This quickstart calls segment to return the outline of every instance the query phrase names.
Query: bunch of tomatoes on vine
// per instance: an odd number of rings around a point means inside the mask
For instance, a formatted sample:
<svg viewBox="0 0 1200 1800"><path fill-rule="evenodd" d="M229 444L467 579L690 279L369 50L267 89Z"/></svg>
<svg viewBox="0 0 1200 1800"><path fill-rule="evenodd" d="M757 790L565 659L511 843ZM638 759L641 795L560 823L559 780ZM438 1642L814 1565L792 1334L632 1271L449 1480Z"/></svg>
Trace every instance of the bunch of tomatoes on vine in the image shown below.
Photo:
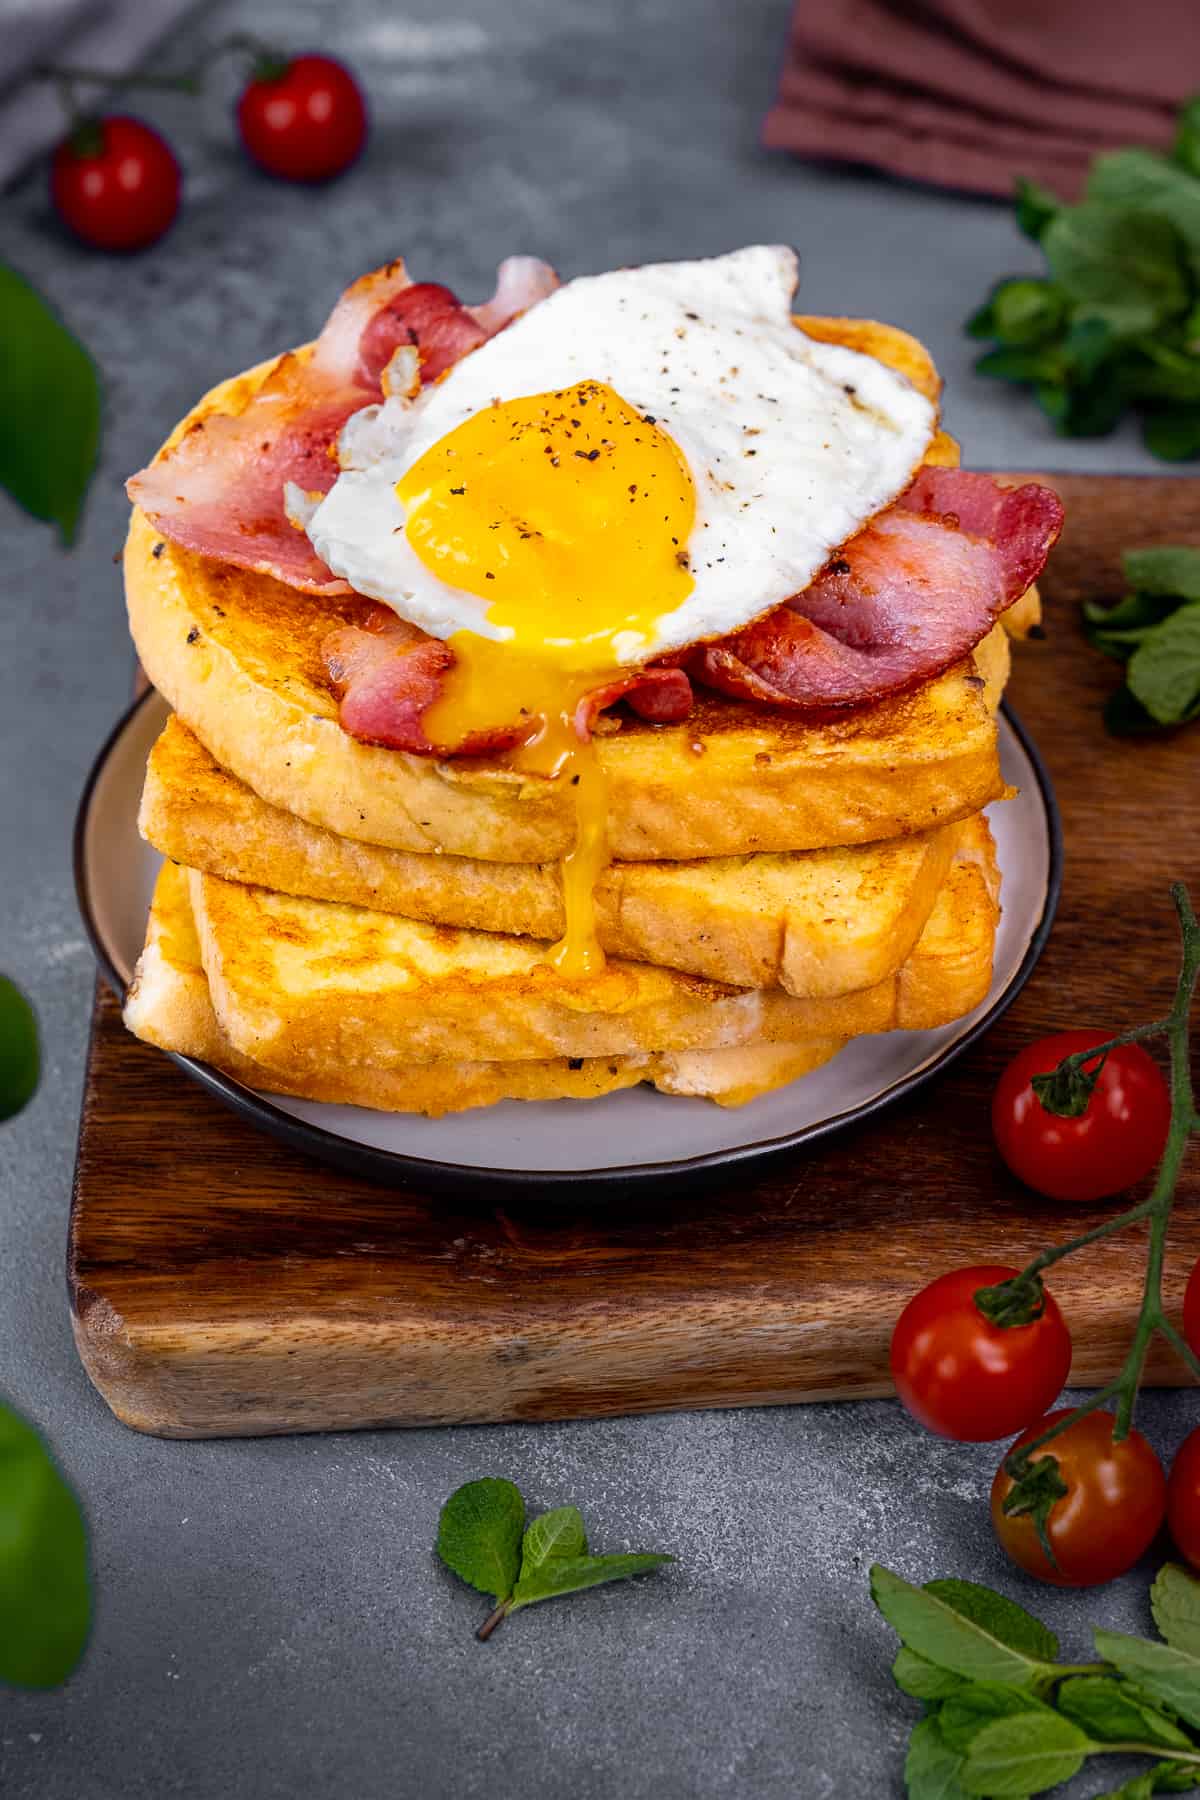
<svg viewBox="0 0 1200 1800"><path fill-rule="evenodd" d="M193 68L177 74L134 73L124 78L69 66L44 69L42 75L57 82L71 124L51 157L50 194L59 218L83 243L109 252L145 249L164 235L179 213L183 171L166 137L140 119L123 113L95 113L79 106L80 85L98 84L112 88L158 88L196 96L214 65L228 54L247 60L249 67L234 110L237 133L246 152L265 172L292 182L319 183L341 174L361 155L368 135L368 114L362 91L353 73L342 62L321 53L286 56L240 33L210 48Z"/></svg>
<svg viewBox="0 0 1200 1800"><path fill-rule="evenodd" d="M1150 1194L1080 1236L1038 1254L1024 1270L990 1265L953 1269L924 1287L905 1307L892 1334L891 1369L899 1397L911 1414L933 1433L959 1441L984 1442L1017 1436L998 1466L991 1491L991 1520L1004 1550L1026 1572L1060 1586L1088 1586L1111 1580L1139 1560L1166 1521L1181 1556L1200 1572L1200 1426L1183 1441L1166 1473L1154 1449L1132 1423L1148 1345L1159 1334L1196 1376L1200 1376L1200 1262L1190 1271L1180 1332L1167 1316L1161 1296L1164 1256L1179 1174L1191 1137L1200 1130L1190 1071L1189 1016L1200 971L1200 928L1185 888L1172 889L1184 947L1171 1013L1114 1036L1079 1030L1053 1035L1026 1048L1005 1070L992 1101L993 1132L999 1152L1015 1175L1045 1197L1065 1203L1093 1203L1112 1197L1157 1171ZM1052 1410L1071 1369L1072 1345L1068 1326L1042 1272L1073 1253L1136 1223L1149 1226L1143 1300L1119 1375L1076 1408ZM1169 1084L1141 1042L1165 1038L1171 1055Z"/></svg>

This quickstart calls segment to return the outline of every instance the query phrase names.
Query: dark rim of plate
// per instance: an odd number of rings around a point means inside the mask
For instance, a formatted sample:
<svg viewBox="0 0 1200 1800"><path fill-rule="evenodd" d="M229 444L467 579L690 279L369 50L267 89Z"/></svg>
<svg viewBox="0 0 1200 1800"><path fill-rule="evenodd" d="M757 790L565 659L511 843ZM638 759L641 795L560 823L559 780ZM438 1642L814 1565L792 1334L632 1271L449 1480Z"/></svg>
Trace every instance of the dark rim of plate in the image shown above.
<svg viewBox="0 0 1200 1800"><path fill-rule="evenodd" d="M1041 915L1017 971L1005 989L973 1025L928 1062L863 1102L795 1131L686 1158L573 1171L510 1169L457 1164L364 1144L302 1120L241 1083L194 1059L167 1052L180 1068L229 1107L285 1143L330 1165L391 1185L405 1185L459 1196L480 1190L492 1197L580 1198L581 1188L619 1193L714 1183L724 1172L807 1146L877 1113L926 1084L975 1043L1013 1003L1033 972L1053 923L1061 892L1063 852L1061 821L1052 782L1041 755L1018 717L1005 701L1002 709L1033 769L1045 810L1049 835L1049 870ZM93 910L85 856L86 833L94 792L111 753L145 705L160 698L152 687L136 699L115 724L98 753L80 798L73 834L74 881L80 913L100 970L120 1000L126 985L101 934Z"/></svg>

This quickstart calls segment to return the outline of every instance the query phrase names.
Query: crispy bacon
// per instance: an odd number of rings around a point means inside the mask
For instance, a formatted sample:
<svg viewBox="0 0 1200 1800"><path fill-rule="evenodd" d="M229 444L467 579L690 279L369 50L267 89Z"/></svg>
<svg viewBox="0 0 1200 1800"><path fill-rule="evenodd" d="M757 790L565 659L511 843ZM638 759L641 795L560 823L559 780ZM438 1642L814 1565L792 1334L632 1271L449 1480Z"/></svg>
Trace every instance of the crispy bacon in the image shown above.
<svg viewBox="0 0 1200 1800"><path fill-rule="evenodd" d="M128 496L148 513L160 533L184 548L273 576L300 590L320 594L347 593L350 586L333 575L285 513L284 488L290 482L307 493L327 493L338 472L332 449L350 414L382 398L381 375L397 348L416 345L422 381L432 380L558 285L552 270L535 259L520 257L502 263L493 299L470 309L437 283L412 284L399 260L358 279L337 302L309 357L290 352L281 357L245 407L239 413L214 413L192 425L180 441L127 483Z"/></svg>
<svg viewBox="0 0 1200 1800"><path fill-rule="evenodd" d="M692 676L723 692L803 712L862 705L935 677L975 647L999 617L1035 580L1062 528L1063 509L1055 493L1035 483L1003 489L985 475L925 465L901 498L849 541L808 589L738 633L695 651L686 664Z"/></svg>
<svg viewBox="0 0 1200 1800"><path fill-rule="evenodd" d="M423 716L441 692L444 676L454 661L450 648L378 606L363 625L341 628L327 637L321 649L332 684L340 699L340 724L358 740L418 754L470 756L503 752L522 742L529 735L529 721L502 723L487 732L477 732L454 744L432 742L426 734ZM643 717L661 723L685 718L693 701L688 677L676 667L629 671L587 695L579 702L575 717L577 734L586 742L600 712L624 698Z"/></svg>

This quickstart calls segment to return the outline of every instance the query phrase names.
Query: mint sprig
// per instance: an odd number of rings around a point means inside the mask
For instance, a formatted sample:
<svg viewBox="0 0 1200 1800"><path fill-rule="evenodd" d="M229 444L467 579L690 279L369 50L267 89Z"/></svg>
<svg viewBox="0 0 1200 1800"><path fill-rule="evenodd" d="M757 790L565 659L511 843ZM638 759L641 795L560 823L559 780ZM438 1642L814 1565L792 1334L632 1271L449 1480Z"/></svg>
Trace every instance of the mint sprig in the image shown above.
<svg viewBox="0 0 1200 1800"><path fill-rule="evenodd" d="M1112 607L1086 601L1083 608L1084 631L1094 647L1125 665L1125 685L1112 696L1105 710L1106 725L1116 736L1176 727L1200 718L1200 549L1184 546L1163 546L1124 554L1123 571L1130 590Z"/></svg>
<svg viewBox="0 0 1200 1800"><path fill-rule="evenodd" d="M476 1635L485 1640L508 1614L545 1600L647 1572L675 1560L668 1554L633 1552L599 1555L589 1554L583 1518L576 1506L562 1506L538 1516L526 1528L524 1500L513 1482L489 1476L467 1483L452 1494L442 1509L436 1543L437 1555L464 1581L492 1598L495 1607Z"/></svg>
<svg viewBox="0 0 1200 1800"><path fill-rule="evenodd" d="M962 1581L933 1581L919 1588L879 1565L870 1570L871 1596L903 1642L892 1671L899 1687L925 1703L925 1715L913 1728L904 1766L908 1800L967 1800L967 1796L1027 1796L1049 1790L1073 1778L1091 1757L1144 1755L1151 1765L1105 1800L1148 1800L1151 1795L1200 1788L1200 1581L1182 1568L1168 1564L1153 1586L1152 1605L1164 1642L1096 1629L1094 1639L1100 1662L1063 1664L1054 1633L1016 1603L985 1587Z"/></svg>
<svg viewBox="0 0 1200 1800"><path fill-rule="evenodd" d="M1144 441L1153 454L1170 461L1200 456L1200 95L1180 108L1174 145L1169 156L1134 147L1095 157L1081 203L1069 206L1037 183L1018 181L1015 199L1017 224L1045 255L1046 273L1003 280L966 324L969 334L993 343L976 364L980 374L1027 385L1058 433L1074 437L1110 433L1131 406L1142 415Z"/></svg>

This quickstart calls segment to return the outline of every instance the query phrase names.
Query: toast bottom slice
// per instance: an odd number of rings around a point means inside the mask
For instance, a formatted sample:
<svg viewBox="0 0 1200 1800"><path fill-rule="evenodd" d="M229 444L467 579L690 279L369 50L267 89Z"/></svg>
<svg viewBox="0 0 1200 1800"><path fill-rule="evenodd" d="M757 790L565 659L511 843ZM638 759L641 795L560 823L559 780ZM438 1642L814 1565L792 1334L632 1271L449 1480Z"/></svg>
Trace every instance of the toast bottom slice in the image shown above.
<svg viewBox="0 0 1200 1800"><path fill-rule="evenodd" d="M545 946L527 939L433 926L390 914L289 896L189 871L189 892L213 1006L222 1030L239 1053L293 1078L335 1068L388 1069L417 1062L619 1057L769 1043L785 1044L942 1025L972 1009L990 986L999 879L988 822L981 815L967 823L953 863L916 945L896 974L873 986L838 997L796 998L777 990L743 990L649 964L611 960L601 972L571 980L547 964Z"/></svg>
<svg viewBox="0 0 1200 1800"><path fill-rule="evenodd" d="M435 1117L506 1100L592 1099L647 1080L667 1094L706 1098L724 1106L738 1106L793 1081L831 1060L843 1046L841 1039L816 1040L800 1045L754 1045L716 1051L600 1059L532 1059L503 1063L456 1061L417 1064L385 1070L342 1068L306 1071L290 1076L271 1071L237 1051L221 1028L212 1006L191 910L185 871L167 861L159 877L149 918L146 944L127 997L124 1016L128 1028L146 1043L203 1061L255 1089L318 1101Z"/></svg>

